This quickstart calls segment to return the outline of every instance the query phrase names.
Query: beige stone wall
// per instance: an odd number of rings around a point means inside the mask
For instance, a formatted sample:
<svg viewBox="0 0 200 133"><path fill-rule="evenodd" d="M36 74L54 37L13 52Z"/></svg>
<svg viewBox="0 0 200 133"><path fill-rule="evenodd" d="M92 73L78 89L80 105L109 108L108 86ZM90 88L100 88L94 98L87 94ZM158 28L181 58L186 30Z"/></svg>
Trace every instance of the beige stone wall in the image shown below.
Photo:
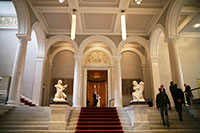
<svg viewBox="0 0 200 133"><path fill-rule="evenodd" d="M52 72L52 78L73 78L74 76L74 57L72 52L67 51L63 51L59 53L54 57Z"/></svg>
<svg viewBox="0 0 200 133"><path fill-rule="evenodd" d="M142 77L142 66L140 58L136 53L132 52L126 52L122 54L121 65L122 79L142 79L143 75Z"/></svg>

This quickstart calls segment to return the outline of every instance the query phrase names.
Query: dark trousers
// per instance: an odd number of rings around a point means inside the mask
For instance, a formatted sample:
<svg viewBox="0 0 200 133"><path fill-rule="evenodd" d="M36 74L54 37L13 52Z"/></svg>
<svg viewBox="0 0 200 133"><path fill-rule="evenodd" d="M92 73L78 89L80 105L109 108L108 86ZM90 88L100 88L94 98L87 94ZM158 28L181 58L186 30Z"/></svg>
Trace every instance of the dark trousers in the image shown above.
<svg viewBox="0 0 200 133"><path fill-rule="evenodd" d="M166 123L168 127L169 125L169 120L168 115L168 111L167 107L162 107L161 109L160 107L160 112L163 123L163 125L166 125ZM165 114L165 115L164 116L164 114Z"/></svg>
<svg viewBox="0 0 200 133"><path fill-rule="evenodd" d="M175 104L176 111L177 111L179 116L179 120L182 121L182 103L179 103Z"/></svg>

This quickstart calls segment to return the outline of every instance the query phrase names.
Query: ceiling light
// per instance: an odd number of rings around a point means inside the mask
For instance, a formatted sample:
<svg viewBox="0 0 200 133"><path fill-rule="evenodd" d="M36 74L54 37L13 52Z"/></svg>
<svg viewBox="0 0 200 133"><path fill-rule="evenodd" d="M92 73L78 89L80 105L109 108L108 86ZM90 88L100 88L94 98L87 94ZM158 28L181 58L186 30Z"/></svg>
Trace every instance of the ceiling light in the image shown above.
<svg viewBox="0 0 200 133"><path fill-rule="evenodd" d="M62 3L66 0L59 0L59 3Z"/></svg>
<svg viewBox="0 0 200 133"><path fill-rule="evenodd" d="M126 39L126 26L125 13L123 9L121 12L121 26L122 36L122 40L125 41Z"/></svg>
<svg viewBox="0 0 200 133"><path fill-rule="evenodd" d="M138 6L139 5L142 3L142 0L135 0L135 2Z"/></svg>
<svg viewBox="0 0 200 133"><path fill-rule="evenodd" d="M193 27L198 28L200 27L200 23L196 23Z"/></svg>
<svg viewBox="0 0 200 133"><path fill-rule="evenodd" d="M71 39L74 40L75 39L76 25L76 9L73 9L72 17L71 26Z"/></svg>

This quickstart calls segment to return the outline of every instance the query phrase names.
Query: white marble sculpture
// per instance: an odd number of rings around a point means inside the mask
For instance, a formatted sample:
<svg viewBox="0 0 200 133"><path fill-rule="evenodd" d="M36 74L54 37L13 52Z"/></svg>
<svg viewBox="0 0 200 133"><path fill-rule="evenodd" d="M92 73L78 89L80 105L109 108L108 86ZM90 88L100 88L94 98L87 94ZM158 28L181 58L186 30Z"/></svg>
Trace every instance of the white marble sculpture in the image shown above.
<svg viewBox="0 0 200 133"><path fill-rule="evenodd" d="M100 99L101 99L100 95L97 95L98 102L97 103L97 107L100 107Z"/></svg>
<svg viewBox="0 0 200 133"><path fill-rule="evenodd" d="M55 86L57 91L53 100L55 102L68 102L65 100L67 97L67 95L63 92L64 90L68 85L67 84L63 86L62 84L62 80L58 80L58 82Z"/></svg>
<svg viewBox="0 0 200 133"><path fill-rule="evenodd" d="M133 86L134 84L133 88L134 92L132 94L133 100L129 101L132 103L133 102L144 102L145 101L143 97L144 83L145 82L140 82L138 85L137 81L133 81Z"/></svg>

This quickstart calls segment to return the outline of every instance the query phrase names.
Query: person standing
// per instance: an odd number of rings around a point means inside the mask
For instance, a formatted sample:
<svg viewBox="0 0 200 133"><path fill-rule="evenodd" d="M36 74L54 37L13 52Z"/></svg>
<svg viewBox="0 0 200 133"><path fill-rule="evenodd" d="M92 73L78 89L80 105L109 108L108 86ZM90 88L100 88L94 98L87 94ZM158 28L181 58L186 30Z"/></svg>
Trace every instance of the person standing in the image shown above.
<svg viewBox="0 0 200 133"><path fill-rule="evenodd" d="M191 91L191 87L185 83L184 85L185 89L185 93L186 99L188 105L191 106L191 99L193 96L192 92Z"/></svg>
<svg viewBox="0 0 200 133"><path fill-rule="evenodd" d="M183 89L178 88L176 83L175 85L174 83L175 95L174 96L175 100L174 98L175 102L175 107L177 112L178 112L180 122L181 121L183 121L182 114L182 105L183 103L185 107L185 103L184 94L182 90Z"/></svg>
<svg viewBox="0 0 200 133"><path fill-rule="evenodd" d="M168 105L170 110L171 108L169 99L167 95L164 91L163 88L159 88L159 92L156 97L156 106L158 110L160 110L161 117L163 122L163 126L167 125L167 127L169 127L169 123L168 112L167 104ZM164 115L165 113L165 117Z"/></svg>
<svg viewBox="0 0 200 133"><path fill-rule="evenodd" d="M169 89L170 87L170 92L174 102L175 104L175 93L174 84L172 80L170 83Z"/></svg>
<svg viewBox="0 0 200 133"><path fill-rule="evenodd" d="M97 107L97 101L98 103L97 94L96 89L93 94L93 106L96 107Z"/></svg>

